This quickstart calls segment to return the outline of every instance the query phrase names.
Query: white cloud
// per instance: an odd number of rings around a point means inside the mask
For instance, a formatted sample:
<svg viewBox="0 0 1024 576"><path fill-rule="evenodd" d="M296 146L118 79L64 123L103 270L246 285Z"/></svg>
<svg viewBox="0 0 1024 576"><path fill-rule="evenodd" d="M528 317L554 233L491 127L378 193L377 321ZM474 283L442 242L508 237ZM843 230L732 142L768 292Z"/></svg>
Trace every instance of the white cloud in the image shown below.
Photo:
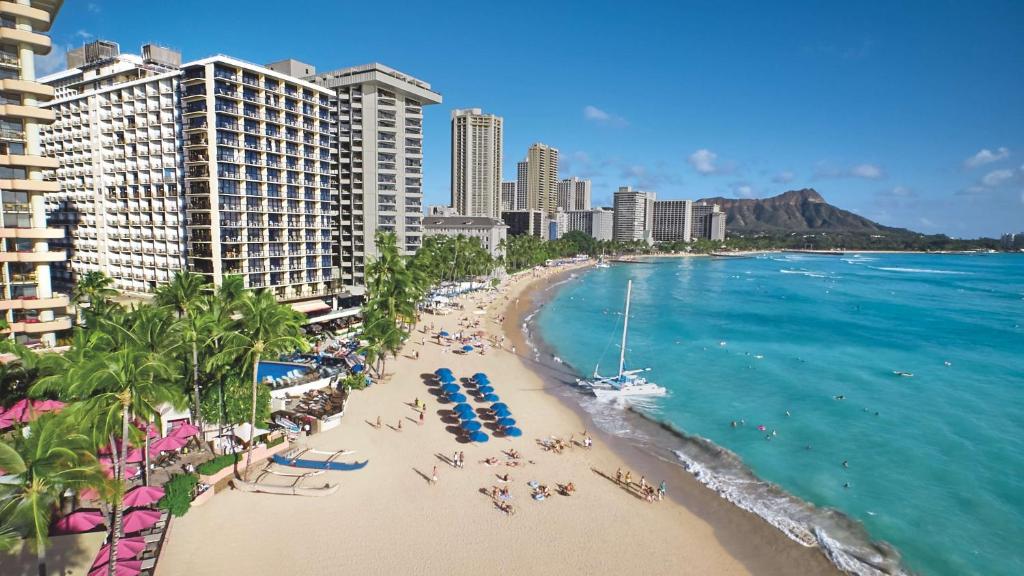
<svg viewBox="0 0 1024 576"><path fill-rule="evenodd" d="M890 195L897 197L916 197L916 194L910 189L906 187L902 186L896 186L890 191Z"/></svg>
<svg viewBox="0 0 1024 576"><path fill-rule="evenodd" d="M66 69L66 55L67 47L60 44L54 43L49 54L43 56L35 55L35 72L37 77L48 75L57 72L62 71Z"/></svg>
<svg viewBox="0 0 1024 576"><path fill-rule="evenodd" d="M1008 169L1000 169L989 172L982 179L982 183L987 186L992 187L996 187L1012 178L1014 174L1012 170Z"/></svg>
<svg viewBox="0 0 1024 576"><path fill-rule="evenodd" d="M741 198L755 198L755 192L753 188L749 185L744 184L734 187L734 191L735 195Z"/></svg>
<svg viewBox="0 0 1024 576"><path fill-rule="evenodd" d="M719 155L707 149L699 149L690 155L688 159L689 164L699 173L704 175L713 174L718 171L718 167L714 165Z"/></svg>
<svg viewBox="0 0 1024 576"><path fill-rule="evenodd" d="M772 182L783 184L787 184L795 180L795 174L790 171L782 171L772 177Z"/></svg>
<svg viewBox="0 0 1024 576"><path fill-rule="evenodd" d="M93 13L97 13L101 12L101 8L98 3L94 2L89 2L87 5L87 9L88 11Z"/></svg>
<svg viewBox="0 0 1024 576"><path fill-rule="evenodd" d="M87 42L93 38L95 38L93 34L83 29L75 31L74 35L78 37L82 38L83 41Z"/></svg>
<svg viewBox="0 0 1024 576"><path fill-rule="evenodd" d="M983 149L978 152L964 161L965 167L972 168L998 161L1009 157L1010 151L1005 147L1000 147L994 152L988 149Z"/></svg>
<svg viewBox="0 0 1024 576"><path fill-rule="evenodd" d="M880 179L885 175L881 168L876 165L864 163L866 164L859 164L854 166L850 169L849 174L854 177L876 180L876 179Z"/></svg>
<svg viewBox="0 0 1024 576"><path fill-rule="evenodd" d="M628 122L623 118L609 113L592 105L586 105L583 110L583 115L585 119L600 124L620 127L627 126Z"/></svg>

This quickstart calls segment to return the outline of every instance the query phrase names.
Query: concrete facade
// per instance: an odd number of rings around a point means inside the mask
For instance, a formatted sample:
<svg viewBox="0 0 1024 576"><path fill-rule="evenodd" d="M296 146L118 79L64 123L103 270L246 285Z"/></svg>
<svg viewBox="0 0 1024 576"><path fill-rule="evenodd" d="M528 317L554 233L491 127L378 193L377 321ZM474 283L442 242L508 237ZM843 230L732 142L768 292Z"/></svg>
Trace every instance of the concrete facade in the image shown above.
<svg viewBox="0 0 1024 576"><path fill-rule="evenodd" d="M524 210L520 211L510 211L502 213L502 219L508 227L507 235L532 235L542 239L548 239L549 230L547 225L548 219L542 211L536 210Z"/></svg>
<svg viewBox="0 0 1024 576"><path fill-rule="evenodd" d="M567 211L585 211L591 209L592 184L590 180L586 179L581 179L575 176L570 178L560 180L558 184L558 197L557 204L558 208Z"/></svg>
<svg viewBox="0 0 1024 576"><path fill-rule="evenodd" d="M618 189L614 194L614 221L613 240L621 242L625 242L641 240L651 243L653 232L654 206L656 197L655 193L651 192L636 191L627 186Z"/></svg>
<svg viewBox="0 0 1024 576"><path fill-rule="evenodd" d="M483 113L480 108L460 110L453 110L451 114L451 204L460 215L500 218L502 199L501 194L503 123L502 117Z"/></svg>
<svg viewBox="0 0 1024 576"><path fill-rule="evenodd" d="M526 210L541 210L549 217L554 217L558 206L558 176L559 150L538 142L529 147L526 163Z"/></svg>
<svg viewBox="0 0 1024 576"><path fill-rule="evenodd" d="M501 211L503 212L512 210L515 208L516 200L516 189L517 183L514 181L506 181L501 183Z"/></svg>
<svg viewBox="0 0 1024 576"><path fill-rule="evenodd" d="M654 203L653 240L657 242L692 241L693 200L659 200Z"/></svg>
<svg viewBox="0 0 1024 576"><path fill-rule="evenodd" d="M63 238L63 230L47 227L45 193L60 191L58 182L44 180L44 170L58 168L58 161L43 156L41 129L57 120L54 111L40 108L41 104L54 98L54 89L37 81L35 71L36 57L51 53L52 41L46 34L62 4L61 0L21 0L17 2L0 2L0 189L2 193L0 237L0 313L8 326L0 333L27 345L55 346L58 333L70 329L71 321L66 312L68 295L53 292L50 265L66 261L66 252L51 248L50 241Z"/></svg>
<svg viewBox="0 0 1024 576"><path fill-rule="evenodd" d="M581 231L597 240L608 241L613 240L614 226L614 211L599 208L588 210L569 211L565 213L567 222L565 228L565 232L576 231Z"/></svg>

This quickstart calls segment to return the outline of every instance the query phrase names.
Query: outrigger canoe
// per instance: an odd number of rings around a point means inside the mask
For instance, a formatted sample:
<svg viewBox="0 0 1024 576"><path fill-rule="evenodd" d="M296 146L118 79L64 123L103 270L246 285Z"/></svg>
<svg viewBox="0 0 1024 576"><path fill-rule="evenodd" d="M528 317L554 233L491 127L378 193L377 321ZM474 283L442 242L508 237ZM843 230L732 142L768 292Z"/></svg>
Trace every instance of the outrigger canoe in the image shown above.
<svg viewBox="0 0 1024 576"><path fill-rule="evenodd" d="M235 488L245 492L258 492L283 495L296 495L317 497L330 495L336 492L339 488L341 484L326 484L322 487L314 488L307 488L301 487L272 485L263 483L247 482L233 478L232 482Z"/></svg>
<svg viewBox="0 0 1024 576"><path fill-rule="evenodd" d="M350 463L333 461L313 460L293 458L277 454L272 457L273 462L280 465L303 468L338 471L353 471L361 469L368 464L368 460L361 462L354 462Z"/></svg>

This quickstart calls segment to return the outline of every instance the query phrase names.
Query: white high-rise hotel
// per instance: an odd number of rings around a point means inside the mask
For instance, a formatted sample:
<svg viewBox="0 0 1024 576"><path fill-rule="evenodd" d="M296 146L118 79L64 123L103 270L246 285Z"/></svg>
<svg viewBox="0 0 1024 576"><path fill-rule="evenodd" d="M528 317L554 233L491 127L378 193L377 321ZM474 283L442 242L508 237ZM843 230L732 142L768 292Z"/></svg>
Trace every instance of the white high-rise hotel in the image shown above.
<svg viewBox="0 0 1024 576"><path fill-rule="evenodd" d="M451 204L460 215L499 218L502 210L502 118L491 114L484 114L480 108L453 110L451 116Z"/></svg>

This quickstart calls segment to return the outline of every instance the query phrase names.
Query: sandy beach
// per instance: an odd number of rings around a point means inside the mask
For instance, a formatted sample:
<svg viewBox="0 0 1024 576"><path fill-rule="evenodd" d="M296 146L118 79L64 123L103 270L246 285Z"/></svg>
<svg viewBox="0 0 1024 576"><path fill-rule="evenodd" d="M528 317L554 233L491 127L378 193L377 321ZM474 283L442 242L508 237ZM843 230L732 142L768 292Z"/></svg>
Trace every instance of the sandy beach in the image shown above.
<svg viewBox="0 0 1024 576"><path fill-rule="evenodd" d="M226 491L174 522L158 567L160 576L228 573L253 575L367 573L460 574L483 572L494 574L836 574L820 550L801 547L758 518L729 504L690 477L681 467L661 461L591 428L584 417L544 390L555 385L529 358L517 326L539 290L571 270L563 268L519 275L505 282L499 291L474 294L461 299L466 310L443 316L424 315L421 325L457 332L463 319L477 319L489 335L506 337L504 349L461 355L448 353L427 334L416 331L399 358L388 362L389 378L353 395L340 427L302 440L303 445L324 450L356 450L348 459L369 460L369 466L358 472L328 472L316 481L341 482L341 491L324 498L281 496ZM486 444L461 444L441 416L447 412L425 383L428 374L442 365L451 368L459 379L484 371L524 432L520 439L493 438ZM634 483L644 475L649 483L667 482L669 498L651 504L613 482L617 467L631 470ZM552 436L581 439L585 429L595 439L592 449L576 447L557 454L543 450L536 440ZM532 480L552 487L573 481L577 493L534 502L528 482ZM499 510L488 495L493 487L508 487L517 514L509 516ZM507 449L516 449L528 463L516 469L503 465ZM465 468L457 469L447 463L455 451L465 452ZM413 405L416 398L428 402L424 425ZM490 467L480 462L491 456L503 464ZM435 466L439 474L436 486L427 482ZM480 304L487 312L473 314ZM508 484L498 481L507 472ZM374 427L379 416L385 426Z"/></svg>

